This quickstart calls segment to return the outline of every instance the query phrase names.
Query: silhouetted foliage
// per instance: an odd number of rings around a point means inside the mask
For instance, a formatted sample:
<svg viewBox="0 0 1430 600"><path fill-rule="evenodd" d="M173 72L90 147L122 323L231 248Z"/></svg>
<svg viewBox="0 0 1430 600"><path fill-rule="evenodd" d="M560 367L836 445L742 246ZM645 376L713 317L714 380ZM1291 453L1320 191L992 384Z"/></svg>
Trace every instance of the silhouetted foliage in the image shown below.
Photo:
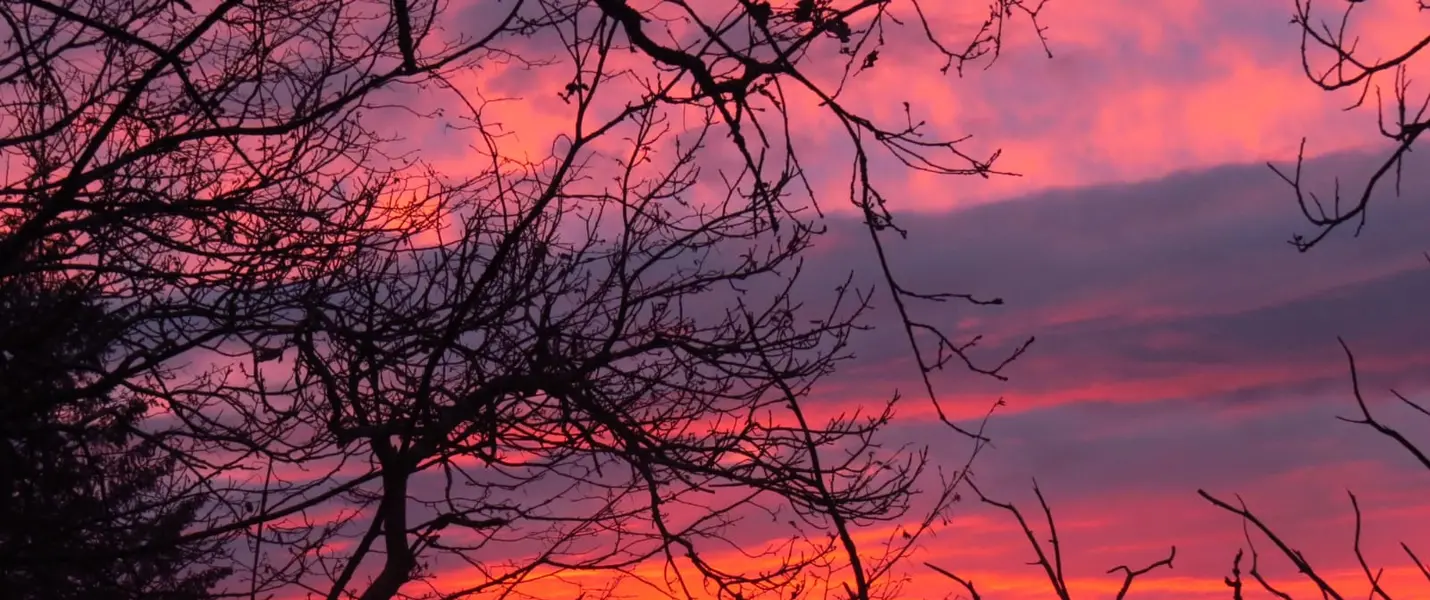
<svg viewBox="0 0 1430 600"><path fill-rule="evenodd" d="M225 568L207 566L222 555L213 541L185 544L176 543L204 507L204 496L183 495L174 478L180 474L180 463L158 444L135 434L148 406L133 396L111 393L109 386L92 386L122 326L122 316L109 314L81 282L31 276L6 279L0 286L0 452L0 588L7 599L156 598L176 600L206 598L211 587L229 573Z"/></svg>
<svg viewBox="0 0 1430 600"><path fill-rule="evenodd" d="M460 597L519 594L578 572L633 578L675 594L741 598L831 593L864 599L898 592L893 568L953 501L967 468L935 482L926 514L909 517L917 482L928 480L923 448L885 447L878 434L891 420L898 396L851 411L811 410L810 389L844 363L879 282L938 415L979 449L987 439L947 418L930 376L950 363L998 379L1027 342L990 359L975 355L979 339L926 312L953 303L1000 305L998 298L914 289L899 280L884 254L899 229L879 171L992 177L997 151L975 157L961 138L937 138L909 104L888 119L846 98L850 80L899 52L934 55L944 72L996 58L1014 19L1026 19L1040 38L1039 1L995 0L964 45L947 42L918 0L764 1L476 0L458 12L435 0L21 1L0 5L13 42L0 61L0 148L10 169L0 190L0 278L39 273L90 274L105 303L124 308L124 343L98 379L164 414L147 430L186 470L184 493L202 494L210 507L179 543L243 536L248 545L222 591L250 595L300 591L328 598ZM876 270L817 287L799 277L823 225L828 173L837 169L868 232ZM487 67L548 85L570 111L543 157L505 152ZM404 144L401 135L439 124L474 146L459 168L437 169ZM858 528L904 517L913 523L883 543L856 545ZM810 145L845 152L845 166L804 164ZM800 106L833 128L826 139L796 124L791 107ZM760 519L776 524L754 540L733 540L733 523ZM437 566L465 568L447 584L430 581ZM755 554L757 567L738 567L719 555ZM656 576L636 570L651 560L664 566Z"/></svg>

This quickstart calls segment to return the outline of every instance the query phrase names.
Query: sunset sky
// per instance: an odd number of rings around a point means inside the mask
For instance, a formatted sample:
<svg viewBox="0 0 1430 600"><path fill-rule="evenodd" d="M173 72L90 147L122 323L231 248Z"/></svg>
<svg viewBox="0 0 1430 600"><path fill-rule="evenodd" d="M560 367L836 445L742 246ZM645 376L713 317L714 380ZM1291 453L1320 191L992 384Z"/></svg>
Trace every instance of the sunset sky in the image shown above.
<svg viewBox="0 0 1430 600"><path fill-rule="evenodd" d="M1009 403L989 426L996 445L975 468L985 492L1035 512L1030 480L1036 476L1058 519L1074 594L1110 598L1120 580L1108 567L1149 564L1177 545L1176 567L1139 579L1134 598L1230 598L1221 581L1240 542L1240 522L1195 496L1200 487L1229 500L1239 493L1326 573L1358 581L1348 590L1365 591L1350 548L1353 523L1345 489L1357 491L1366 515L1366 555L1394 581L1419 578L1396 544L1430 534L1425 474L1387 440L1334 418L1354 410L1339 334L1357 351L1367 395L1385 415L1409 416L1386 403L1389 388L1430 395L1429 267L1421 253L1430 249L1430 178L1409 174L1402 198L1381 198L1362 237L1341 234L1304 256L1285 242L1305 230L1289 191L1264 164L1288 164L1307 135L1308 174L1324 185L1335 174L1358 186L1386 147L1376 136L1374 109L1342 112L1354 94L1322 94L1302 75L1291 0L1053 0L1042 17L1054 58L1048 59L1027 28L1016 30L994 68L940 76L934 58L898 54L858 79L851 94L876 113L905 100L945 135L973 134L969 149L1004 150L1002 167L1024 175L990 180L913 177L889 170L910 240L892 243L900 275L927 288L1004 297L1003 308L952 307L948 322L985 335L991 352L1034 334L1039 339L1002 385L954 370L938 375L938 388L959 416L973 418L1000 396ZM855 339L857 360L819 389L824 407L848 406L906 391L892 439L932 447L936 457L957 468L968 445L932 419L898 331L882 328ZM1028 546L1010 516L964 503L918 557L974 579L987 598L1049 598ZM495 68L465 83L518 100L493 106L491 114L513 132L503 151L540 151L561 127L553 82ZM1397 48L1426 29L1411 0L1369 2L1359 21L1366 49ZM840 233L851 224L835 213L833 234L807 268L815 280L839 278L851 266L873 269L866 238ZM467 142L436 128L419 136L435 164L460 170ZM983 3L940 2L932 20L957 29L978 15ZM939 598L954 590L943 578L910 563L917 596ZM1263 571L1298 590L1293 569L1263 545ZM793 107L814 141L822 135L813 107ZM480 16L454 2L449 30ZM812 144L807 164L848 164L843 153L820 157Z"/></svg>
<svg viewBox="0 0 1430 600"><path fill-rule="evenodd" d="M1404 594L1428 588L1396 543L1425 538L1425 477L1410 457L1373 432L1334 420L1354 410L1346 364L1334 337L1341 334L1358 354L1367 396L1383 402L1391 386L1411 396L1428 386L1430 269L1422 255L1430 228L1426 177L1407 183L1405 196L1381 201L1361 239L1343 235L1303 256L1285 242L1305 230L1290 193L1263 164L1270 159L1286 166L1304 135L1312 158L1305 171L1325 184L1334 174L1359 185L1376 159L1374 110L1341 111L1355 96L1321 93L1302 76L1290 1L1054 2L1046 14L1053 60L1025 42L993 68L958 80L909 75L921 97L949 106L949 124L1003 148L1009 164L1027 177L984 184L970 180L917 196L931 214L914 223L901 271L928 286L1003 296L1010 305L997 311L966 310L967 325L1010 345L1022 336L1038 335L1033 352L1010 370L1011 383L993 387L960 373L939 382L976 411L979 399L1006 397L1010 408L991 425L997 447L976 468L988 494L1037 514L1029 479L1037 477L1059 520L1075 594L1110 598L1121 578L1102 572L1118 564L1147 565L1178 545L1176 568L1138 580L1135 598L1229 598L1223 578L1240 543L1240 523L1194 495L1200 487L1228 499L1238 492L1315 564L1357 583L1346 588L1355 596L1369 591L1350 551L1353 523L1345 489L1356 490L1366 514L1366 554ZM956 523L928 543L930 561L973 578L988 598L1050 598L1027 542L1007 514L965 507ZM1394 44L1424 31L1426 19L1408 2L1376 2L1360 17L1365 44ZM868 367L857 374L915 390L897 364L898 337L889 332L867 338ZM934 444L953 437L910 406L906 437ZM1295 583L1294 569L1261 544L1265 574ZM1382 402L1378 408L1420 433L1424 423ZM936 575L915 572L920 588L941 585ZM961 443L946 454L951 463L966 451Z"/></svg>

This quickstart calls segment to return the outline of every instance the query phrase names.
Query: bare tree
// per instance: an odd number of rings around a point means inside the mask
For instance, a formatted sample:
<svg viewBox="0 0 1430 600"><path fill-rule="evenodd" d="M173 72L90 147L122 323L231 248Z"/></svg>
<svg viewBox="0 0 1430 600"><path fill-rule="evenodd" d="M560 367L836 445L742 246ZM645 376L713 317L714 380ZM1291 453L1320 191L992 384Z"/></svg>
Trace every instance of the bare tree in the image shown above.
<svg viewBox="0 0 1430 600"><path fill-rule="evenodd" d="M1035 560L1029 563L1043 571L1054 597L1060 600L1071 600L1072 594L1067 584L1063 561L1063 550L1051 509L1039 487L1034 483L1033 489L1045 518L1048 532L1047 547L1039 542L1038 536L1019 508L1013 504L990 499L969 479L966 484L978 495L981 502L1011 514L1018 523L1021 530L1035 554ZM1177 547L1172 546L1167 557L1136 569L1123 564L1107 570L1107 575L1122 573L1123 581L1115 597L1119 600L1126 598L1136 579L1161 567L1172 569ZM974 580L960 576L949 569L925 562L927 567L952 580L968 592L972 600L981 600L984 596L977 590Z"/></svg>
<svg viewBox="0 0 1430 600"><path fill-rule="evenodd" d="M1199 494L1215 506L1238 516L1243 520L1247 544L1251 552L1251 563L1247 573L1260 588L1280 598L1289 599L1290 595L1278 588L1259 571L1259 555L1253 542L1252 531L1269 540L1276 550L1296 567L1299 574L1316 587L1318 595L1336 599L1359 596L1360 592L1353 594L1345 592L1323 576L1307 559L1242 501L1230 503L1199 489ZM1395 427L1377 418L1372 412L1362 393L1354 356L1343 340L1341 345L1346 355L1351 376L1352 392L1358 411L1355 417L1339 417L1341 421L1364 426L1389 439L1414 457L1425 469L1430 469L1430 460L1420 446ZM1382 584L1383 569L1371 567L1362 550L1362 513L1356 494L1347 492L1355 520L1352 542L1352 551L1370 589L1370 597L1390 600L1394 597L1409 597L1404 595L1395 595ZM1234 560L1232 574L1225 581L1232 588L1234 597L1240 598L1247 583L1243 581L1241 567L1244 551L1239 549ZM1430 569L1406 542L1401 542L1400 548L1430 583ZM1430 412L1420 404L1392 390L1395 398L1422 415L1430 417Z"/></svg>
<svg viewBox="0 0 1430 600"><path fill-rule="evenodd" d="M482 40L436 50L424 66L409 67L399 58L404 42L371 25L376 2L218 2L197 6L170 0L104 2L35 0L0 4L0 16L8 30L0 63L0 148L5 160L5 180L0 185L0 278L35 273L93 274L111 307L121 307L132 322L100 387L159 371L176 358L263 327L295 295L308 274L319 273L358 245L389 243L421 227L430 206L407 198L403 183L415 168L382 154L387 138L360 119L363 111L382 112L372 92L405 84L474 55ZM426 35L430 17L413 31Z"/></svg>
<svg viewBox="0 0 1430 600"><path fill-rule="evenodd" d="M134 431L184 461L191 492L209 498L198 526L180 542L240 533L248 540L228 592L252 597L288 589L330 598L456 597L519 594L578 572L604 571L689 597L744 598L790 592L868 598L896 593L893 567L954 499L968 468L941 479L927 512L873 553L855 542L861 526L905 517L927 467L922 449L885 447L877 434L892 417L897 395L866 414L819 414L812 387L851 356L848 343L875 297L856 272L834 289L814 289L801 278L802 260L824 230L821 187L804 161L811 143L790 116L811 108L834 126L848 154L849 198L868 228L882 286L940 418L981 446L986 438L953 422L939 402L930 375L950 362L998 378L1026 343L989 362L924 311L941 303L999 304L1001 300L912 289L899 281L883 250L898 227L878 176L882 163L943 175L997 175L994 160L965 153L963 140L934 138L909 104L893 124L865 115L843 90L887 53L934 53L948 70L998 57L1006 24L1025 18L1041 39L1040 2L997 0L964 44L952 45L918 0L762 1L489 0L467 8L486 16L457 28L441 2L403 0L16 2L0 5L11 36L0 66L7 178L0 190L0 278L39 272L93 273L109 303L126 311L125 349L98 380L163 407L157 423ZM461 77L496 62L558 77L569 120L548 156L530 160L504 153L484 95ZM412 124L444 119L476 141L480 162L464 173L438 172L405 147L384 117ZM731 524L769 518L778 537L737 538ZM472 574L456 586L429 577L456 564ZM411 100L431 96L451 105L420 114ZM723 557L754 553L754 568Z"/></svg>
<svg viewBox="0 0 1430 600"><path fill-rule="evenodd" d="M1296 235L1292 241L1299 251L1308 251L1338 226L1355 221L1357 235L1365 224L1368 207L1377 191L1391 182L1398 195L1404 157L1430 126L1430 96L1418 99L1411 95L1409 65L1430 43L1429 35L1386 57L1370 57L1360 45L1354 18L1364 2L1349 0L1337 11L1335 20L1326 20L1313 11L1310 0L1297 0L1293 23L1301 29L1304 74L1323 91L1354 90L1358 93L1350 109L1361 107L1373 96L1381 134L1393 143L1393 150L1352 193L1343 197L1339 179L1329 199L1316 194L1303 183L1304 141L1294 171L1289 174L1272 165L1272 169L1294 189L1303 214L1317 229L1313 235ZM1323 576L1309 560L1239 498L1234 504L1200 489L1198 493L1214 506L1241 517L1247 546L1235 553L1231 575L1224 579L1234 598L1240 599L1251 584L1242 577L1244 572L1259 589L1279 598L1288 599L1292 597L1260 572L1260 555L1254 542L1255 536L1264 537L1316 590L1317 596L1341 599L1348 594ZM1349 365L1352 390L1359 415L1340 420L1368 427L1396 443L1429 469L1430 461L1418 445L1395 428L1374 416L1362 392L1354 357L1349 347L1341 340ZM1394 596L1382 583L1383 570L1372 568L1362 551L1362 513L1356 494L1347 492L1355 520L1351 549L1370 589L1370 597L1388 600ZM1430 582L1430 571L1408 544L1401 542L1401 549ZM1430 415L1421 405L1392 390L1393 396L1420 414ZM1418 10L1430 9L1426 1L1412 0ZM1248 549L1251 563L1243 572L1242 564ZM1319 65L1317 55L1330 59Z"/></svg>
<svg viewBox="0 0 1430 600"><path fill-rule="evenodd" d="M1272 171L1293 188L1303 215L1316 228L1312 234L1295 234L1290 242L1300 251L1307 251L1341 225L1355 221L1357 234L1364 227L1368 208L1377 190L1392 182L1398 195L1404 158L1415 143L1430 127L1430 94L1413 96L1408 66L1430 45L1430 34L1387 56L1374 56L1360 44L1361 36L1368 34L1354 22L1366 3L1362 0L1346 0L1317 6L1335 6L1333 18L1327 19L1323 10L1313 10L1311 0L1296 0L1292 23L1300 29L1303 70L1308 79L1324 91L1354 90L1356 97L1347 110L1362 107L1371 99L1377 111L1380 132L1394 147L1361 184L1351 187L1349 194L1343 194L1339 179L1329 196L1311 191L1302 179L1305 145L1303 139L1294 170L1288 172L1271 164ZM1401 0L1423 11L1430 8L1426 0Z"/></svg>

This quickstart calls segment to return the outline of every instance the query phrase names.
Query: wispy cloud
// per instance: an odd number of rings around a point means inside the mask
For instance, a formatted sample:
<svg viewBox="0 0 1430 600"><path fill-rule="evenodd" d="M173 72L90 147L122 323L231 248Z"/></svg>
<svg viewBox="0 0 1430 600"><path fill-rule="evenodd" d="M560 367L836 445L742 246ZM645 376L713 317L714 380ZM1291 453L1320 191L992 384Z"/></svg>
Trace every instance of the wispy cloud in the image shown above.
<svg viewBox="0 0 1430 600"><path fill-rule="evenodd" d="M1006 385L958 373L939 376L939 388L960 417L978 416L1000 395L1011 405L993 424L998 447L978 469L996 496L1027 500L1027 478L1038 475L1063 521L1079 589L1105 594L1116 577L1091 577L1114 564L1154 561L1170 543L1179 545L1178 569L1141 582L1147 598L1225 597L1220 581L1239 538L1238 523L1193 496L1196 486L1265 503L1310 552L1352 579L1343 486L1367 490L1368 516L1394 518L1420 510L1396 454L1369 434L1331 420L1347 403L1345 364L1333 337L1343 334L1363 357L1369 388L1424 386L1430 326L1422 317L1430 275L1419 252L1430 231L1429 207L1404 200L1381 202L1361 240L1339 239L1306 257L1284 242L1303 226L1286 191L1258 161L1293 159L1303 135L1310 135L1311 177L1364 173L1366 156L1346 151L1375 147L1373 111L1342 112L1354 95L1321 94L1302 77L1296 30L1286 25L1291 7L1282 2L1109 0L1053 3L1044 18L1055 58L1048 60L1030 31L1021 31L994 69L942 76L935 61L895 39L883 64L853 79L849 102L889 119L901 118L901 102L945 136L974 135L967 147L974 155L1004 149L1004 165L1025 178L950 179L886 170L896 209L905 209L910 242L891 242L897 270L926 289L964 291L1007 299L1000 308L934 307L927 318L984 338L990 354L1037 334L1036 350L1014 366ZM540 158L570 126L571 107L555 95L566 82L558 71L506 62L451 82L458 90L488 99L482 118L510 133L496 142L503 153ZM962 529L955 524L929 543L928 556L965 571L1000 598L1047 597L1018 532L1000 524ZM831 413L915 387L902 332L885 326L857 339L855 362L821 389L815 410ZM791 105L791 118L817 186L838 191L845 183L838 134L811 103ZM807 268L806 294L829 289L850 269L871 270L867 241L840 217ZM484 157L486 140L438 121L413 134L441 169L458 172ZM931 445L948 462L963 457L918 397L904 402L895 441ZM1421 30L1411 8L1380 2L1359 23L1385 45ZM929 17L958 31L980 16L964 3L943 2ZM480 21L482 2L457 2L455 28ZM935 573L910 572L920 590L948 589ZM1424 179L1407 183L1409 199L1430 190ZM1001 516L976 511L965 516L996 524ZM1337 535L1315 535L1317 523L1337 527Z"/></svg>

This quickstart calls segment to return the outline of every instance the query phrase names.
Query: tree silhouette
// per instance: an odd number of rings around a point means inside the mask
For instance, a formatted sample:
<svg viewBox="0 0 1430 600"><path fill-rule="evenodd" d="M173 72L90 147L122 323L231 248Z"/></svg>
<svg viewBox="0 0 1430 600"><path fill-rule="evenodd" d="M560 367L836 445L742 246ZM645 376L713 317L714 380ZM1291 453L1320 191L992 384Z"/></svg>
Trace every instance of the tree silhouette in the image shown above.
<svg viewBox="0 0 1430 600"><path fill-rule="evenodd" d="M1359 44L1360 33L1352 20L1364 3L1350 0L1338 9L1334 20L1323 19L1308 0L1296 0L1292 23L1302 31L1301 50L1305 75L1323 91L1356 90L1357 97L1348 109L1361 107L1373 96L1381 134L1392 143L1393 149L1375 168L1363 184L1353 187L1351 194L1343 196L1339 178L1331 196L1318 195L1302 182L1305 141L1293 172L1288 173L1272 165L1272 169L1293 188L1304 216L1317 229L1311 236L1297 234L1291 242L1300 252L1309 250L1340 226L1355 221L1357 235L1365 223L1368 208L1376 191L1392 183L1397 194L1405 155L1430 127L1430 96L1417 100L1411 96L1409 71L1412 61L1430 45L1429 35L1388 56L1372 58ZM1292 598L1260 571L1261 557L1254 538L1264 537L1279 555L1296 567L1298 574L1314 587L1319 597L1340 599L1361 594L1347 594L1343 585L1327 580L1303 554L1239 498L1234 503L1199 489L1198 493L1214 506L1242 519L1246 545L1234 555L1231 574L1224 581L1238 600L1253 586L1279 598ZM1420 464L1430 469L1430 462L1418 444L1373 414L1363 395L1353 352L1344 341L1340 342L1349 364L1351 391L1359 414L1341 420L1366 427L1387 438L1415 457ZM1352 551L1369 587L1369 598L1407 597L1387 589L1382 582L1383 571L1370 565L1361 549L1362 512L1356 495L1348 490L1349 502L1355 517ZM1400 548L1430 583L1430 567L1418 557L1410 545L1402 541ZM1420 404L1392 390L1398 400L1419 413L1430 415ZM1430 4L1420 0L1406 0L1419 10L1430 9ZM1251 557L1245 571L1243 565L1248 549Z"/></svg>
<svg viewBox="0 0 1430 600"><path fill-rule="evenodd" d="M1369 55L1373 51L1358 44L1363 31L1353 23L1365 3L1354 0L1330 4L1337 7L1333 19L1326 19L1322 10L1313 10L1311 0L1296 0L1292 23L1300 29L1302 62L1305 76L1323 91L1353 90L1357 95L1347 110L1363 107L1372 96L1381 135L1392 143L1392 149L1360 185L1350 187L1350 194L1343 194L1339 178L1329 195L1312 190L1302 180L1305 144L1303 139L1294 169L1289 172L1272 164L1271 169L1294 190L1302 215L1316 228L1312 234L1295 234L1290 242L1300 251L1307 251L1341 225L1355 221L1357 235L1365 225L1368 208L1377 190L1392 182L1398 195L1404 157L1430 126L1430 95L1420 98L1412 97L1410 71L1411 62L1430 46L1430 34L1387 57ZM1430 9L1426 0L1401 0L1421 11Z"/></svg>
<svg viewBox="0 0 1430 600"><path fill-rule="evenodd" d="M947 304L999 305L997 298L915 289L898 278L884 251L899 235L885 173L996 176L996 150L980 157L929 130L909 101L891 119L849 97L855 77L893 55L934 56L945 72L999 56L1004 31L1023 18L1041 38L1040 2L997 0L963 45L949 42L918 0L764 1L476 0L459 13L431 0L147 1L105 2L26 0L0 6L15 45L0 61L7 173L0 238L0 278L40 273L89 274L106 303L125 310L123 345L89 387L115 387L161 412L145 431L184 466L187 492L204 494L206 510L178 543L245 537L223 592L373 599L526 594L560 580L590 595L610 591L575 576L596 571L688 597L746 598L791 592L869 598L898 593L894 567L954 499L968 468L936 481L924 514L909 516L918 482L930 480L923 448L887 447L881 437L899 397L842 413L811 397L812 388L850 358L849 341L876 297L887 299L938 416L980 448L987 438L954 422L939 401L930 374L952 363L998 379L1027 343L990 358L977 354L979 337L947 327ZM562 128L543 157L509 152L490 87L469 82L486 67L530 73L566 106ZM876 267L827 285L800 275L825 226L829 184L836 176L865 226ZM439 124L475 146L460 168L438 169L402 143L402 132ZM911 523L884 543L856 544L860 528L899 518ZM735 539L735 522L772 522L755 539ZM436 568L465 568L455 584L431 580ZM816 133L800 120L813 115L831 129ZM842 149L845 168L826 158Z"/></svg>
<svg viewBox="0 0 1430 600"><path fill-rule="evenodd" d="M180 464L159 445L135 434L148 406L131 396L110 395L82 384L101 370L123 316L108 314L80 282L30 277L9 279L0 285L0 435L5 440L0 446L0 583L8 599L139 598L193 599L209 597L209 589L228 574L226 569L208 565L223 555L215 540L186 544L175 543L205 507L204 496L183 495L175 479ZM141 547L143 552L121 553L115 550Z"/></svg>
<svg viewBox="0 0 1430 600"><path fill-rule="evenodd" d="M1201 496L1216 507L1236 515L1243 520L1247 547L1251 553L1250 565L1245 572L1261 589L1279 598L1288 599L1293 598L1260 572L1260 555L1253 540L1253 532L1266 538L1277 552L1297 568L1297 573L1315 587L1318 596L1339 599L1359 596L1362 592L1346 593L1343 585L1330 581L1300 552L1271 525L1261 518L1238 497L1236 504L1226 501L1200 489ZM1367 427L1392 441L1414 457L1425 468L1430 469L1430 461L1419 444L1406 437L1395 427L1377 418L1372 412L1362 393L1354 355L1343 340L1341 344L1348 361L1353 395L1359 414L1352 417L1339 417L1342 421ZM1355 492L1347 491L1349 502L1355 518L1352 551L1370 589L1370 597L1385 600L1405 596L1388 588L1382 581L1383 569L1371 567L1362 550L1362 512ZM1242 562L1246 553L1244 549L1236 552L1231 575L1224 580L1236 599L1242 598L1244 591L1250 584L1243 579ZM1411 545L1402 541L1399 546L1410 562L1430 581L1430 566L1418 557ZM1398 400L1423 415L1430 416L1430 412L1420 404L1396 392L1391 392Z"/></svg>
<svg viewBox="0 0 1430 600"><path fill-rule="evenodd" d="M1034 483L1033 489L1046 522L1048 532L1047 547L1039 542L1038 535L1021 510L1016 505L991 499L970 480L968 484L982 503L1011 514L1034 552L1035 559L1028 564L1041 570L1051 589L1051 596L1060 600L1069 600L1073 597L1066 581L1066 574L1063 564L1063 550L1051 509L1041 489ZM1112 567L1106 573L1110 575L1121 572L1124 580L1115 596L1116 600L1127 598L1137 578L1163 567L1173 569L1176 555L1176 546L1171 546L1168 556L1137 569L1124 565ZM977 589L974 581L941 566L925 562L925 566L953 581L969 593L971 600L982 600L983 596Z"/></svg>

